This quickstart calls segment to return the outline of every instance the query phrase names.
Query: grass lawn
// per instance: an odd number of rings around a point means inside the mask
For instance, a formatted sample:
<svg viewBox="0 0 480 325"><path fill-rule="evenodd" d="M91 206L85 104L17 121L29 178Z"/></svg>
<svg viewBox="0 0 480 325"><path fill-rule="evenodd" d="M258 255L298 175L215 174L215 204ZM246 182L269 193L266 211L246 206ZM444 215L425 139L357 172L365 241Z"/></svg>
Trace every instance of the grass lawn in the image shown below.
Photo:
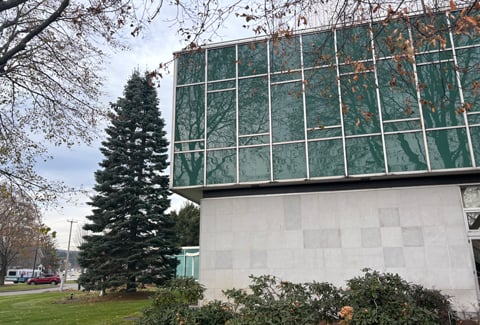
<svg viewBox="0 0 480 325"><path fill-rule="evenodd" d="M48 292L23 295L3 296L0 297L0 323L3 324L76 324L87 324L91 325L100 324L131 324L142 315L142 310L149 305L151 301L147 298L153 293L144 291L131 294L123 293L112 293L100 298L98 294L73 291L71 292ZM72 292L73 298L69 299Z"/></svg>
<svg viewBox="0 0 480 325"><path fill-rule="evenodd" d="M36 285L28 285L25 283L16 283L18 284L8 283L10 284L1 285L0 288L0 292L22 291L26 291L40 289L57 288L61 285L52 285L48 284ZM67 284L71 283L75 283L77 282L73 280L69 280L66 282Z"/></svg>

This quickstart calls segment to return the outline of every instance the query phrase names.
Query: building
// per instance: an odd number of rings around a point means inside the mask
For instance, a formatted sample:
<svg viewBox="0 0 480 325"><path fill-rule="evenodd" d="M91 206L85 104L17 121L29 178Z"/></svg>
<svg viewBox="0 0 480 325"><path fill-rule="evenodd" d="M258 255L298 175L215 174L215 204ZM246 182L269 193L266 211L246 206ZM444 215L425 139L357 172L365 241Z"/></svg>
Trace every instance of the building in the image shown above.
<svg viewBox="0 0 480 325"><path fill-rule="evenodd" d="M206 299L222 298L221 289L248 287L250 274L273 274L291 282L326 281L343 287L345 280L361 273L362 268L398 273L405 279L438 289L451 296L458 309L476 308L478 296L477 266L480 262L480 71L480 35L466 24L453 32L449 27L454 20L462 18L459 13L442 13L434 16L410 16L408 25L404 20L371 23L334 29L321 29L267 39L255 39L212 45L197 50L176 53L175 105L171 182L172 191L201 204L200 282L207 287ZM433 26L439 31L435 37L427 37Z"/></svg>

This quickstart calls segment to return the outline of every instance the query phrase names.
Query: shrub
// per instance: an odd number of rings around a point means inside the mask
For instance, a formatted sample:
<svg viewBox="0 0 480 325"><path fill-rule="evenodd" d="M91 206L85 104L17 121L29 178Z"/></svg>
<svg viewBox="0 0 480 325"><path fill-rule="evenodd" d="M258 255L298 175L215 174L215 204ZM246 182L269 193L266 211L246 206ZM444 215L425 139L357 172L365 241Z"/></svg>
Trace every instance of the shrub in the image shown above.
<svg viewBox="0 0 480 325"><path fill-rule="evenodd" d="M250 275L251 283L248 290L232 289L223 291L229 302L214 301L198 308L192 308L187 305L202 298L204 288L193 280L176 279L167 286L160 289L153 299L152 307L146 310L140 324L204 325L217 324L239 325L272 324L413 324L449 324L449 318L452 314L448 298L436 290L425 289L421 286L408 283L396 274L384 273L363 269L364 274L347 281L347 291L337 288L331 284L314 282L299 284L283 281L273 276L265 275L257 277Z"/></svg>

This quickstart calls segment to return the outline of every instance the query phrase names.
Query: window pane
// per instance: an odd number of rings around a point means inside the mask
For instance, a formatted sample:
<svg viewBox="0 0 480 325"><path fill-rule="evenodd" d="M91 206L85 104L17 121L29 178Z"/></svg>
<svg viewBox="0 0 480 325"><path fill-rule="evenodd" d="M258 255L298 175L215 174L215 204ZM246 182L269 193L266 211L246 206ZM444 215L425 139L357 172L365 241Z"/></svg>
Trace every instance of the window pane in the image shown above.
<svg viewBox="0 0 480 325"><path fill-rule="evenodd" d="M470 155L469 153L465 129L461 128L462 129L441 130L431 131L427 132L427 142L429 149L430 160L432 169L441 169L454 168L471 167Z"/></svg>
<svg viewBox="0 0 480 325"><path fill-rule="evenodd" d="M458 70L460 74L464 98L464 102L466 103L465 110L473 112L474 111L480 112L480 82L479 78L480 74L480 47L475 47L461 50L457 50L457 57L459 69Z"/></svg>
<svg viewBox="0 0 480 325"><path fill-rule="evenodd" d="M341 127L336 127L338 128L324 128L318 129L308 130L307 137L308 135L308 139L318 139L334 137L341 137L342 135L342 131Z"/></svg>
<svg viewBox="0 0 480 325"><path fill-rule="evenodd" d="M292 179L306 178L306 166L305 143L300 143L277 145L273 146L273 167L274 171L273 175L275 180Z"/></svg>
<svg viewBox="0 0 480 325"><path fill-rule="evenodd" d="M179 141L199 139L204 139L204 85L198 85L196 86L179 87L176 89L175 126L175 141Z"/></svg>
<svg viewBox="0 0 480 325"><path fill-rule="evenodd" d="M208 83L207 91L221 90L224 89L235 88L236 86L236 81L234 80L228 80L230 81L216 82L212 82Z"/></svg>
<svg viewBox="0 0 480 325"><path fill-rule="evenodd" d="M385 172L384 160L381 137L379 136L369 136L367 137L363 137L346 139L348 171L350 175L361 174L381 173Z"/></svg>
<svg viewBox="0 0 480 325"><path fill-rule="evenodd" d="M458 86L455 74L454 64L450 63L445 63L441 64L435 64L418 66L419 83L419 87L421 94L421 100L425 125L428 128L460 125L464 124L463 116L456 111L461 107L459 96Z"/></svg>
<svg viewBox="0 0 480 325"><path fill-rule="evenodd" d="M310 177L340 176L345 175L344 166L343 144L341 139L337 139L333 140L308 142L309 157Z"/></svg>
<svg viewBox="0 0 480 325"><path fill-rule="evenodd" d="M239 138L239 145L242 146L250 145L263 144L268 144L270 139L269 135L259 135L257 136L253 136L243 137Z"/></svg>
<svg viewBox="0 0 480 325"><path fill-rule="evenodd" d="M239 85L239 135L245 135L263 133L269 132L269 120L268 97L268 79L261 77L255 78L242 79L238 81Z"/></svg>
<svg viewBox="0 0 480 325"><path fill-rule="evenodd" d="M426 170L427 168L422 133L418 132L419 133L409 133L390 135L385 136L388 166L390 172L398 172L409 171Z"/></svg>
<svg viewBox="0 0 480 325"><path fill-rule="evenodd" d="M480 228L480 212L466 212L467 219L469 228L471 230L479 230Z"/></svg>
<svg viewBox="0 0 480 325"><path fill-rule="evenodd" d="M238 46L238 55L239 63L238 61L239 76L244 76L262 74L267 73L267 45L266 41L254 42L253 41L247 44L243 44Z"/></svg>
<svg viewBox="0 0 480 325"><path fill-rule="evenodd" d="M240 148L239 152L240 176L240 182L263 181L270 181L270 151L268 146L262 146L264 147L246 148Z"/></svg>
<svg viewBox="0 0 480 325"><path fill-rule="evenodd" d="M303 107L302 90L300 81L295 83L283 84L272 86L272 133L274 142L278 142L298 140L304 139L305 135L304 130Z"/></svg>
<svg viewBox="0 0 480 325"><path fill-rule="evenodd" d="M464 206L466 208L480 208L480 186L470 186L462 189L462 193Z"/></svg>
<svg viewBox="0 0 480 325"><path fill-rule="evenodd" d="M420 117L416 92L416 84L412 64L405 60L398 62L391 60L384 60L377 63L377 70L382 111L383 121Z"/></svg>
<svg viewBox="0 0 480 325"><path fill-rule="evenodd" d="M469 21L472 17L478 17L479 11L478 9L475 9L475 6L471 6L468 11L464 12L468 14L461 14L461 11L454 12L450 14L452 16L451 20L456 22L455 23L457 27L453 33L454 43L457 46L462 46L475 45L480 42L480 34L476 25L471 25L471 20Z"/></svg>
<svg viewBox="0 0 480 325"><path fill-rule="evenodd" d="M477 168L479 165L480 167L480 127L471 127L470 129L470 133L472 141L472 144Z"/></svg>
<svg viewBox="0 0 480 325"><path fill-rule="evenodd" d="M204 141L202 140L200 141L195 141L180 143L175 143L175 151L192 151L202 149L204 149Z"/></svg>
<svg viewBox="0 0 480 325"><path fill-rule="evenodd" d="M235 91L223 91L225 92L208 93L207 126L207 148L211 148L230 147L235 145L236 143L235 98Z"/></svg>
<svg viewBox="0 0 480 325"><path fill-rule="evenodd" d="M229 150L225 150L207 151L207 184L219 184L234 183L236 180L236 151L234 148Z"/></svg>
<svg viewBox="0 0 480 325"><path fill-rule="evenodd" d="M335 63L334 42L333 32L327 31L328 32L323 32L311 34L302 35L303 62L305 68L313 67L317 66L330 65Z"/></svg>
<svg viewBox="0 0 480 325"><path fill-rule="evenodd" d="M340 125L341 121L340 112L340 108L338 98L338 91L336 74L336 70L331 68L322 69L310 70L305 72L305 90L307 117L307 128Z"/></svg>
<svg viewBox="0 0 480 325"><path fill-rule="evenodd" d="M349 64L359 60L370 59L372 58L372 54L370 40L369 28L365 25L351 28L344 28L337 31L337 45L339 58L339 62L342 63Z"/></svg>
<svg viewBox="0 0 480 325"><path fill-rule="evenodd" d="M188 186L203 185L203 179L204 173L203 169L204 157L204 152L192 152L190 153L179 153L174 155L174 169L173 186L176 187Z"/></svg>
<svg viewBox="0 0 480 325"><path fill-rule="evenodd" d="M271 72L287 72L291 70L300 68L300 45L298 37L284 37L280 38L278 37L271 41L270 42L270 66Z"/></svg>
<svg viewBox="0 0 480 325"><path fill-rule="evenodd" d="M376 53L379 58L405 54L405 45L409 37L409 32L407 26L403 20L390 20L387 24L381 23L377 23L373 25L373 29L375 44L375 49Z"/></svg>
<svg viewBox="0 0 480 325"><path fill-rule="evenodd" d="M384 123L384 132L394 132L398 131L415 130L420 130L421 128L421 120L420 119L416 120L399 122Z"/></svg>
<svg viewBox="0 0 480 325"><path fill-rule="evenodd" d="M436 15L426 15L411 19L413 36L415 51L417 53L426 51L439 50L451 47L450 39L448 33L449 29L444 12Z"/></svg>
<svg viewBox="0 0 480 325"><path fill-rule="evenodd" d="M361 74L345 76L341 77L342 101L342 108L344 116L345 134L349 135L375 133L380 133L380 128L377 105L374 73L363 73Z"/></svg>
<svg viewBox="0 0 480 325"><path fill-rule="evenodd" d="M191 51L193 52L183 53L179 54L177 64L177 85L180 85L201 82L205 81L204 80L205 68L205 53L198 51Z"/></svg>
<svg viewBox="0 0 480 325"><path fill-rule="evenodd" d="M236 65L235 46L222 48L214 49L208 49L208 65L207 69L208 73L208 80L218 80L232 78L236 77Z"/></svg>

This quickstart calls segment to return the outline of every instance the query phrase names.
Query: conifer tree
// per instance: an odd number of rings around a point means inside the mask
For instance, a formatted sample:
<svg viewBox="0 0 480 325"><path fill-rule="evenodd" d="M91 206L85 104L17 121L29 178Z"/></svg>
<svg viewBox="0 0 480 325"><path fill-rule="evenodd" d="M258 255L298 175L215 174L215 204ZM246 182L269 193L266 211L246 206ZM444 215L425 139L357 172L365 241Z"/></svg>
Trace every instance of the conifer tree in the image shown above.
<svg viewBox="0 0 480 325"><path fill-rule="evenodd" d="M79 262L87 271L80 277L80 282L85 288L101 290L125 285L128 291L135 291L138 284L149 283L159 284L175 276L177 262L174 256L178 250L173 221L166 212L170 205L168 185L168 175L161 175L167 166L167 150L168 142L165 137L164 121L160 114L156 92L147 77L142 77L137 70L133 74L125 87L123 95L115 104L111 104L112 111L111 125L106 128L107 139L102 143L101 152L105 157L95 174L96 184L93 188L96 192L89 204L93 207L91 215L86 218L90 221L83 226L89 233L80 247Z"/></svg>

